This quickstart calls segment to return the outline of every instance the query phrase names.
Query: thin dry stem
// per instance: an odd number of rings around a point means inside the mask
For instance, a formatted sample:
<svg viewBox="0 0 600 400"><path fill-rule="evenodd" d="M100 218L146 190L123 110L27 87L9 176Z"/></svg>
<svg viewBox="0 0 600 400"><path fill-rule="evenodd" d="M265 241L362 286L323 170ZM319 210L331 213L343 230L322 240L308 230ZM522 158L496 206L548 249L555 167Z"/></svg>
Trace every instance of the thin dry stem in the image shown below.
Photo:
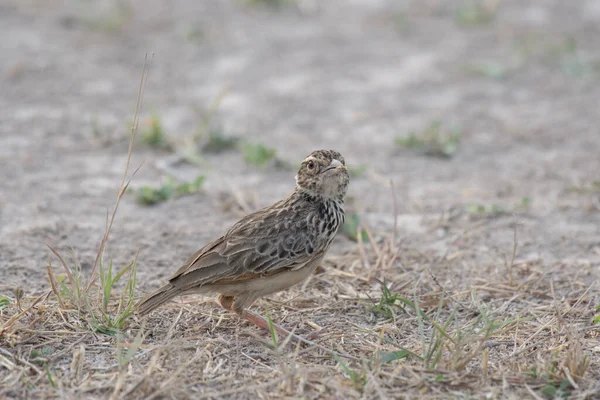
<svg viewBox="0 0 600 400"><path fill-rule="evenodd" d="M148 77L148 75L154 54L150 55L146 54L139 86L133 122L131 128L131 133L125 167L120 187L118 193L116 202L108 224L106 228L98 251L95 259L86 290L89 290L98 278L97 270L107 244L118 209L121 200L124 195L131 180L141 166L139 166L128 180L127 177L129 170L133 147L138 129L140 115L143 102L143 96Z"/></svg>

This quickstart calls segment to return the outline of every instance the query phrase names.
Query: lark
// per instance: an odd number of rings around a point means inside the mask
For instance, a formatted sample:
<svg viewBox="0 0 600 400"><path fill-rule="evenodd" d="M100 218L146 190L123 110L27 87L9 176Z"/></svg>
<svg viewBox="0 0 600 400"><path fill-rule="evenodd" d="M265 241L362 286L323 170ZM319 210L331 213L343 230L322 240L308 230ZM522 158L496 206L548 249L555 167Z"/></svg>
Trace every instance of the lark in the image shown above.
<svg viewBox="0 0 600 400"><path fill-rule="evenodd" d="M143 316L177 296L191 294L219 294L219 303L226 309L235 313L260 327L268 329L267 320L247 309L259 298L281 291L301 282L313 273L326 254L339 228L344 223L344 199L349 183L349 176L343 156L335 150L316 150L303 160L295 178L296 186L290 195L270 206L250 214L238 221L222 236L206 245L190 257L174 274L165 285L138 303L138 313ZM289 332L277 327L284 334Z"/></svg>

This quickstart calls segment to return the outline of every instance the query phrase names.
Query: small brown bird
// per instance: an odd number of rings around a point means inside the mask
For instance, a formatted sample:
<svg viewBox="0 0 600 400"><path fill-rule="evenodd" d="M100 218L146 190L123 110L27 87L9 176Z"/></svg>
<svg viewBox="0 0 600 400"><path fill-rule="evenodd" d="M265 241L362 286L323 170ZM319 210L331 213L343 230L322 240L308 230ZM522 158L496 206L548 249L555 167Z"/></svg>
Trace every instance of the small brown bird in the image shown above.
<svg viewBox="0 0 600 400"><path fill-rule="evenodd" d="M343 204L349 181L349 176L342 154L332 150L318 150L311 153L302 163L296 177L296 187L288 197L268 207L250 214L239 221L224 235L200 249L170 278L168 283L138 303L139 314L146 314L177 296L195 293L205 294L220 293L219 302L225 309L232 311L260 327L269 328L263 317L246 310L256 299L285 289L306 279L316 268L328 250L338 229L344 221L344 211ZM278 327L279 332L288 332Z"/></svg>

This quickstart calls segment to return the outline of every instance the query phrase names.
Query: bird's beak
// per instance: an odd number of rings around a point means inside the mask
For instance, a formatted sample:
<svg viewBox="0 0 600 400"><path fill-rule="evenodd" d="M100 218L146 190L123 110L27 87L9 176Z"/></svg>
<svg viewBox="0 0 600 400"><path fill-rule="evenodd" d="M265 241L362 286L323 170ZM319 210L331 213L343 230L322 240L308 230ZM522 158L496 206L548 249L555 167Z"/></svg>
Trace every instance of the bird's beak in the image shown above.
<svg viewBox="0 0 600 400"><path fill-rule="evenodd" d="M342 167L344 168L343 164L338 160L337 159L333 159L330 165L330 167Z"/></svg>
<svg viewBox="0 0 600 400"><path fill-rule="evenodd" d="M338 160L337 159L333 159L328 167L324 170L322 171L324 172L335 169L344 170L346 169L344 165Z"/></svg>

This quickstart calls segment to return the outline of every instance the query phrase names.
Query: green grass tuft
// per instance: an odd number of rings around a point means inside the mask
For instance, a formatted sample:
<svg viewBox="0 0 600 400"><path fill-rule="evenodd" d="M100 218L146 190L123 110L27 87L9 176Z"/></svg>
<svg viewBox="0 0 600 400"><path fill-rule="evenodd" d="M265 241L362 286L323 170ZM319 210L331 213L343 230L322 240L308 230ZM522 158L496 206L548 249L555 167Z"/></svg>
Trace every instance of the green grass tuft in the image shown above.
<svg viewBox="0 0 600 400"><path fill-rule="evenodd" d="M490 204L476 203L470 204L465 207L465 211L470 214L474 216L494 217L508 214L512 212L526 211L531 207L532 200L529 196L523 197L518 205L513 207L507 207L497 204Z"/></svg>
<svg viewBox="0 0 600 400"><path fill-rule="evenodd" d="M484 204L478 203L476 204L470 204L465 207L467 213L476 215L497 216L506 214L506 210L503 206L495 204Z"/></svg>
<svg viewBox="0 0 600 400"><path fill-rule="evenodd" d="M293 0L245 0L246 5L251 6L264 6L274 8L280 8L286 6L292 5L296 2Z"/></svg>
<svg viewBox="0 0 600 400"><path fill-rule="evenodd" d="M205 30L204 30L202 26L198 24L193 24L195 25L191 25L187 26L184 33L185 39L191 42L200 42L204 40L206 36Z"/></svg>
<svg viewBox="0 0 600 400"><path fill-rule="evenodd" d="M365 386L367 382L367 375L364 366L360 371L356 371L352 369L338 356L334 356L337 362L344 374L352 381L353 385L358 391L363 392Z"/></svg>
<svg viewBox="0 0 600 400"><path fill-rule="evenodd" d="M343 234L351 240L357 242L359 237L359 228L360 230L360 237L363 242L368 242L368 235L366 230L361 228L360 218L357 213L350 213L345 216L345 220L342 229Z"/></svg>
<svg viewBox="0 0 600 400"><path fill-rule="evenodd" d="M406 35L410 33L412 24L410 18L409 14L406 12L398 12L394 17L394 24L397 32L402 35Z"/></svg>
<svg viewBox="0 0 600 400"><path fill-rule="evenodd" d="M169 179L168 182L158 187L144 186L138 189L133 190L135 197L137 203L146 206L154 205L169 200L193 194L199 192L201 189L205 180L205 176L198 176L194 181L190 182L176 183L175 179Z"/></svg>
<svg viewBox="0 0 600 400"><path fill-rule="evenodd" d="M202 148L203 152L214 153L220 153L229 150L235 149L239 142L239 137L233 136L228 136L224 135L221 131L217 130L211 130L208 134L208 139Z"/></svg>
<svg viewBox="0 0 600 400"><path fill-rule="evenodd" d="M81 267L74 255L74 261L70 265L55 249L48 247L58 257L66 274L55 276L51 262L49 258L47 269L52 288L63 307L77 309L80 319L85 322L87 327L92 331L109 335L113 335L121 329L126 321L133 313L135 302L134 292L137 279L136 271L137 257L130 263L113 276L113 264L111 259L107 271L104 270L103 260L99 261L99 268L100 286L93 285L87 289L81 278ZM128 275L125 287L115 305L113 299L113 293L116 285L124 275Z"/></svg>
<svg viewBox="0 0 600 400"><path fill-rule="evenodd" d="M271 161L276 159L276 150L272 148L266 146L260 143L245 143L242 147L243 156L246 163L259 167L264 167Z"/></svg>
<svg viewBox="0 0 600 400"><path fill-rule="evenodd" d="M410 357L419 360L425 369L432 370L440 368L450 371L462 371L468 363L480 354L486 341L500 333L507 326L514 323L514 321L499 321L489 317L484 309L480 310L479 315L469 322L459 321L458 313L454 310L447 314L444 310L445 299L443 295L439 298L438 306L431 317L420 307L416 297L414 301L403 298L395 294L391 294L384 285L382 298L375 308L392 317L394 312L393 307L399 307L407 313L414 313L417 321L417 330L421 344L419 351L414 351L398 346L399 350L388 354L381 355L382 363ZM442 374L439 379L446 379Z"/></svg>
<svg viewBox="0 0 600 400"><path fill-rule="evenodd" d="M144 338L143 333L143 326L142 329L139 329L132 343L124 344L123 337L120 333L116 335L117 341L117 358L119 366L122 369L126 368L127 366L134 357L140 348Z"/></svg>
<svg viewBox="0 0 600 400"><path fill-rule="evenodd" d="M420 134L412 133L404 137L397 137L395 140L397 145L404 148L414 149L430 156L446 158L450 158L455 155L462 136L461 131L456 128L445 128L441 121L434 121L429 127Z"/></svg>
<svg viewBox="0 0 600 400"><path fill-rule="evenodd" d="M134 293L137 280L136 268L137 262L137 254L136 258L113 277L113 263L110 259L108 270L104 271L102 260L99 265L101 302L102 306L98 315L92 314L98 331L109 334L116 333L122 328L126 320L133 314L135 303L135 298ZM115 310L112 314L109 307L111 300L111 295L116 284L126 273L128 277L124 289L122 292Z"/></svg>
<svg viewBox="0 0 600 400"><path fill-rule="evenodd" d="M5 295L0 297L0 311L9 306L11 302L9 298Z"/></svg>
<svg viewBox="0 0 600 400"><path fill-rule="evenodd" d="M168 137L164 130L162 123L160 119L157 115L151 115L145 122L142 128L141 135L141 139L143 143L151 147L169 150L171 147Z"/></svg>
<svg viewBox="0 0 600 400"><path fill-rule="evenodd" d="M364 175L368 168L366 164L360 164L356 166L347 166L347 169L349 173L351 179L355 179L360 177Z"/></svg>
<svg viewBox="0 0 600 400"><path fill-rule="evenodd" d="M505 79L509 72L509 68L499 63L493 62L481 62L469 66L468 69L472 74L483 77L496 80L500 80Z"/></svg>
<svg viewBox="0 0 600 400"><path fill-rule="evenodd" d="M399 309L406 313L406 310L400 304L400 297L398 293L392 293L389 289L384 283L381 288L382 292L379 302L374 305L374 312L377 314L381 314L390 319L394 318L396 313L395 308Z"/></svg>
<svg viewBox="0 0 600 400"><path fill-rule="evenodd" d="M125 26L131 21L134 16L134 7L126 0L115 0L114 5L106 15L100 15L90 18L84 19L83 24L88 30L111 33L117 33L122 32Z"/></svg>
<svg viewBox="0 0 600 400"><path fill-rule="evenodd" d="M380 351L376 354L379 358L382 364L386 364L391 362L400 360L405 359L411 356L412 353L409 351L404 349L402 350L394 351L390 352L386 352Z"/></svg>
<svg viewBox="0 0 600 400"><path fill-rule="evenodd" d="M464 27L472 27L490 24L494 19L496 14L496 9L481 2L467 1L458 9L455 15L455 20L458 25Z"/></svg>

